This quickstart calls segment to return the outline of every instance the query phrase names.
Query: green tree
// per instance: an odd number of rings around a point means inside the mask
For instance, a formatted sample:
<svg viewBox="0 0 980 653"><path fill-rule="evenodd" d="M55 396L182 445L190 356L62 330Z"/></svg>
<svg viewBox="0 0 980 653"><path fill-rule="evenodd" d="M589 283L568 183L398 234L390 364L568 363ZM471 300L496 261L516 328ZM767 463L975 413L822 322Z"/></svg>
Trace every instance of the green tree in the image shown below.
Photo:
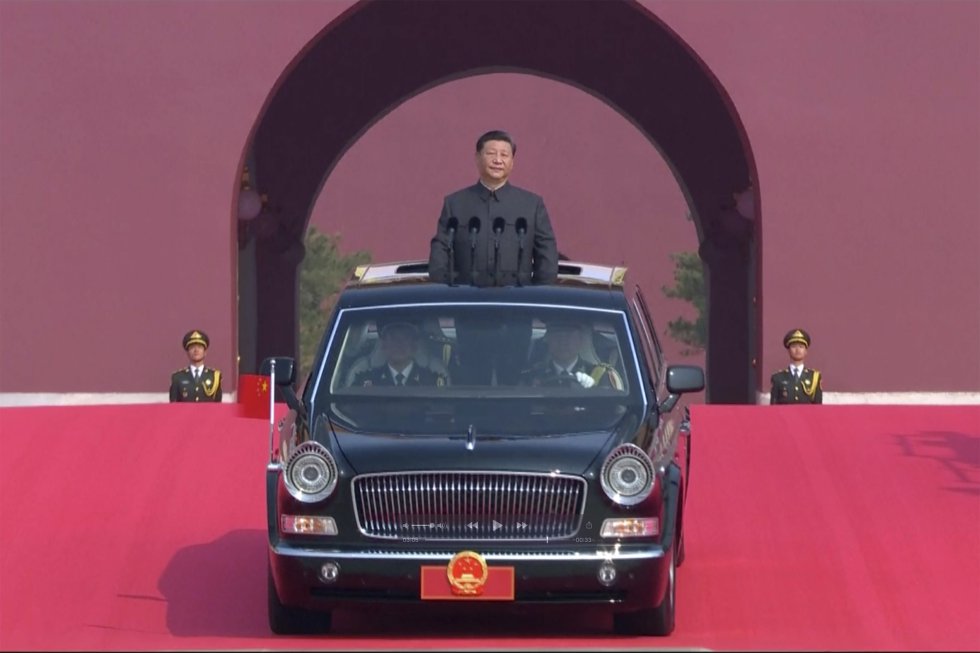
<svg viewBox="0 0 980 653"><path fill-rule="evenodd" d="M670 255L674 263L674 287L662 286L665 297L687 301L697 310L697 318L693 321L680 317L668 322L667 329L669 335L676 340L688 346L687 350L683 351L683 355L694 355L704 350L707 342L706 297L702 262L696 252L681 252Z"/></svg>
<svg viewBox="0 0 980 653"><path fill-rule="evenodd" d="M339 247L341 238L339 234L323 234L310 225L305 238L305 255L300 267L298 307L299 319L299 380L305 380L311 368L313 360L339 292L351 276L356 266L370 262L371 258L369 251L360 251L345 255L340 252Z"/></svg>

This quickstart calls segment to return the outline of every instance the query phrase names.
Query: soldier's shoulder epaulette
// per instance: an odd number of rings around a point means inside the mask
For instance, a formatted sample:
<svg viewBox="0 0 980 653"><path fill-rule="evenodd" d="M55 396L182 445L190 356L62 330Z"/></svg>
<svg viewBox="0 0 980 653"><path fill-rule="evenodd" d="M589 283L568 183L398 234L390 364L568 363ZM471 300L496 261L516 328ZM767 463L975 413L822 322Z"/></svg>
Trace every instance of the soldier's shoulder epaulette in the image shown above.
<svg viewBox="0 0 980 653"><path fill-rule="evenodd" d="M186 368L179 368L179 369L172 372L172 376L175 376L182 373L182 372L186 371Z"/></svg>

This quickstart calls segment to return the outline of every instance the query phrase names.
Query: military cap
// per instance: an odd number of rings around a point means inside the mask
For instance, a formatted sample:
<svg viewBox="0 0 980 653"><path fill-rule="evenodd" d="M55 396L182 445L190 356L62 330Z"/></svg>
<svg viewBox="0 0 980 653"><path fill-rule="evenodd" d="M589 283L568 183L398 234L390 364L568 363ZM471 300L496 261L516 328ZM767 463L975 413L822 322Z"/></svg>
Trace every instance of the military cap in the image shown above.
<svg viewBox="0 0 980 653"><path fill-rule="evenodd" d="M392 333L403 333L414 337L418 335L418 329L415 324L402 320L393 320L379 323L379 332L382 338Z"/></svg>
<svg viewBox="0 0 980 653"><path fill-rule="evenodd" d="M792 343L799 343L803 344L808 348L810 347L811 343L810 335L803 329L794 329L787 333L783 341L784 347L788 349Z"/></svg>
<svg viewBox="0 0 980 653"><path fill-rule="evenodd" d="M185 350L190 346L194 344L198 344L202 345L207 349L209 346L209 339L206 333L200 330L191 330L183 337L183 346Z"/></svg>
<svg viewBox="0 0 980 653"><path fill-rule="evenodd" d="M577 316L563 315L544 320L547 331L560 330L582 330L586 325L586 318Z"/></svg>

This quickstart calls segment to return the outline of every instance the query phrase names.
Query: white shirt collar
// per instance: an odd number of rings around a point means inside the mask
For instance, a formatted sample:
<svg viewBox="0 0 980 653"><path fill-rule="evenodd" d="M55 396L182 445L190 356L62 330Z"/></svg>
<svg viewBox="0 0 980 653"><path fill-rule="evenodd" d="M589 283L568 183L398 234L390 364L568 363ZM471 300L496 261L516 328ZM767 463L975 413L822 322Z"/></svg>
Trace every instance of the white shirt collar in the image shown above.
<svg viewBox="0 0 980 653"><path fill-rule="evenodd" d="M410 362L403 371L399 371L394 368L389 364L388 366L391 377L394 380L398 374L402 374L407 380L410 375L414 366L414 362Z"/></svg>

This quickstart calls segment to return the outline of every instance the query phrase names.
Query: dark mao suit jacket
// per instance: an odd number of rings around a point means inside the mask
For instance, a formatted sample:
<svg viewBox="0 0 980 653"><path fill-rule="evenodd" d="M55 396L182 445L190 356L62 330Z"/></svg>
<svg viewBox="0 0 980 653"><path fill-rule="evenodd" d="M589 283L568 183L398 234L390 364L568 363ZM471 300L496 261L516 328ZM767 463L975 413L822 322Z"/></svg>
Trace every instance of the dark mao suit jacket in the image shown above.
<svg viewBox="0 0 980 653"><path fill-rule="evenodd" d="M436 282L450 282L450 260L454 265L455 283L482 286L503 286L553 283L557 277L558 253L556 239L542 197L507 183L493 193L479 182L445 197L436 233L430 242L429 275ZM479 220L479 230L472 242L469 228L472 218ZM459 221L454 238L450 237L448 226L453 216ZM503 218L503 230L498 236L493 229L495 218ZM522 237L517 230L520 217L527 221L526 232ZM454 256L450 258L451 240Z"/></svg>

